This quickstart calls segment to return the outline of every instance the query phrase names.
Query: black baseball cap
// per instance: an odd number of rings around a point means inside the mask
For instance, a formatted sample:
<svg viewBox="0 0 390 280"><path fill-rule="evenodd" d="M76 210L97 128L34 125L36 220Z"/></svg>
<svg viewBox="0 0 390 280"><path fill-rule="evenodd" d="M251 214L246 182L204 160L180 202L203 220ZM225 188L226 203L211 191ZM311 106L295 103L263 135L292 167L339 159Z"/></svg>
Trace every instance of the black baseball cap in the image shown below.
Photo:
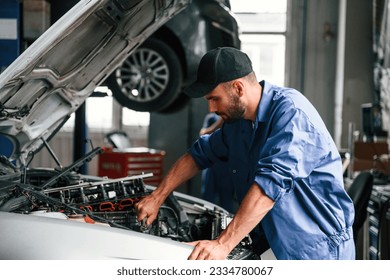
<svg viewBox="0 0 390 280"><path fill-rule="evenodd" d="M249 58L245 53L235 48L229 47L219 47L208 52L203 56L198 67L197 80L183 90L186 95L193 98L203 97L209 93L221 83L231 81L245 76L253 72L251 60Z"/></svg>

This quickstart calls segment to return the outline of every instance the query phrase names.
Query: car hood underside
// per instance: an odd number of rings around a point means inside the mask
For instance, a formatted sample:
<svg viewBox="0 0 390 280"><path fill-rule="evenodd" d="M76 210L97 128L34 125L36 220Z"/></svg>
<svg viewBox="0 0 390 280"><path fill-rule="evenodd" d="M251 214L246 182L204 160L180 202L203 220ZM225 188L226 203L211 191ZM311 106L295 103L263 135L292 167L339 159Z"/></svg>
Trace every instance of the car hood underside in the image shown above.
<svg viewBox="0 0 390 280"><path fill-rule="evenodd" d="M157 29L189 4L190 0L172 0L168 1L148 0L82 0L54 24L12 63L0 76L0 136L5 138L12 146L12 152L9 159L17 159L22 161L32 152L36 152L44 145L44 141L49 140L94 90L99 85L149 36Z"/></svg>

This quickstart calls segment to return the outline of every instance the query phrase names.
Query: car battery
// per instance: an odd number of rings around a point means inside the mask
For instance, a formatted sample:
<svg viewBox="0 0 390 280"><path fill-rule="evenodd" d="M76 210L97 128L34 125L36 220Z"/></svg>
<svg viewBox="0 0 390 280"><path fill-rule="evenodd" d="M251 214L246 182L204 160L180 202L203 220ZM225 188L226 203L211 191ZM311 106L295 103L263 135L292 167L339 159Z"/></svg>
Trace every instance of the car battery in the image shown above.
<svg viewBox="0 0 390 280"><path fill-rule="evenodd" d="M374 186L371 195L368 205L367 209L368 215L368 255L369 259L374 260L379 260L390 259L390 250L389 246L390 242L390 234L389 236L390 222L389 204L390 198L390 185L384 186Z"/></svg>
<svg viewBox="0 0 390 280"><path fill-rule="evenodd" d="M141 147L131 147L133 148L119 149L109 149L111 148L104 149L104 153L100 154L98 158L98 176L105 176L109 178L119 178L149 173L151 173L152 177L147 177L143 179L145 183L156 187L162 180L163 174L163 160L165 155L165 151Z"/></svg>

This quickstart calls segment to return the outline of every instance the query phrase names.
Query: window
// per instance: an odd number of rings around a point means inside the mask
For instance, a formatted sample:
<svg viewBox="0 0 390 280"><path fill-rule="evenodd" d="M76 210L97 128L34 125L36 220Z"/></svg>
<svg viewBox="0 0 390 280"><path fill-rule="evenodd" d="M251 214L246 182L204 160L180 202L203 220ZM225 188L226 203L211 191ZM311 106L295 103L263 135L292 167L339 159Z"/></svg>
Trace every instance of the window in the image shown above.
<svg viewBox="0 0 390 280"><path fill-rule="evenodd" d="M150 113L146 112L139 112L131 110L127 108L123 107L122 112L122 121L123 125L128 126L149 126L150 120Z"/></svg>
<svg viewBox="0 0 390 280"><path fill-rule="evenodd" d="M114 121L114 116L116 108L116 102L112 96L111 91L106 87L99 87L95 89L108 95L104 97L88 97L86 101L86 118L89 129L96 132L99 131L103 131L103 132L112 130L115 126ZM126 108L122 108L122 124L125 126L149 126L150 117L150 113L146 112L137 112ZM75 118L73 113L70 118L66 123L62 130L69 131L73 130L74 126Z"/></svg>
<svg viewBox="0 0 390 280"><path fill-rule="evenodd" d="M97 87L95 91L100 92L107 94L107 96L101 97L93 97L93 95L87 98L85 102L86 110L86 118L87 124L89 129L103 131L108 130L112 128L113 112L113 99L110 90L106 87ZM74 112L61 130L68 131L72 131L74 127L75 119L75 115Z"/></svg>
<svg viewBox="0 0 390 280"><path fill-rule="evenodd" d="M237 15L241 33L240 37L242 44L242 50L248 54L252 61L254 70L259 80L266 80L272 83L283 86L285 81L285 57L286 33L287 11L287 0L256 0L256 6L253 0L231 0L232 11Z"/></svg>
<svg viewBox="0 0 390 280"><path fill-rule="evenodd" d="M91 97L87 98L86 103L86 115L87 123L89 128L95 130L100 130L105 131L111 129L113 124L112 117L113 119L113 96L109 95L105 97Z"/></svg>

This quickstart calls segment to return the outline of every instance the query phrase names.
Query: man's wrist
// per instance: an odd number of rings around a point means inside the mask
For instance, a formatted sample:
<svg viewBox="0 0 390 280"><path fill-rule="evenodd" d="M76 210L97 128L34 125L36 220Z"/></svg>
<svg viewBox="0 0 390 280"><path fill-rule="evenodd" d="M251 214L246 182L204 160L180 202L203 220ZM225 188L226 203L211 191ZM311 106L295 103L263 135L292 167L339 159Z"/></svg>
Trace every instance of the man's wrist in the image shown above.
<svg viewBox="0 0 390 280"><path fill-rule="evenodd" d="M233 250L239 242L235 242L234 236L225 230L221 234L217 239L218 243L222 246L224 246L227 250L229 252Z"/></svg>

